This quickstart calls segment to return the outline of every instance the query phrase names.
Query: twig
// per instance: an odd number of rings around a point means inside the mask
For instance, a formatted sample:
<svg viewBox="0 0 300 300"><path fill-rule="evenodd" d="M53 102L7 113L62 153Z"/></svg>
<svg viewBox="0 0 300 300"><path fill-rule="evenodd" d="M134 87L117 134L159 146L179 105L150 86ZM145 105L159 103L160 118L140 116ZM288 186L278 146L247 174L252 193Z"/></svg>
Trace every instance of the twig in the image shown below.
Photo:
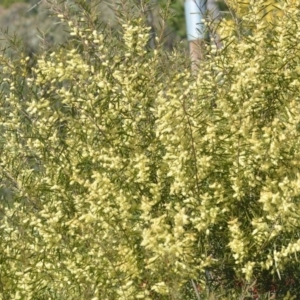
<svg viewBox="0 0 300 300"><path fill-rule="evenodd" d="M191 282L197 298L197 300L201 300L200 293L199 295L198 289L193 279L192 278Z"/></svg>
<svg viewBox="0 0 300 300"><path fill-rule="evenodd" d="M39 1L39 2L34 5L29 9L26 11L29 12L35 8L36 7L44 1L42 0Z"/></svg>

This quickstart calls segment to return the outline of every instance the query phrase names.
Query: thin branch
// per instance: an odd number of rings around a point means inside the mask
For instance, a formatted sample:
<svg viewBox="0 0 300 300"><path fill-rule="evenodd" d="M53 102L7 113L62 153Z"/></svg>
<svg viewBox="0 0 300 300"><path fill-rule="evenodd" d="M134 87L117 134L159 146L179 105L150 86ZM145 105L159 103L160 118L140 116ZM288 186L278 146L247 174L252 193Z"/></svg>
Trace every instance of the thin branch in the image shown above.
<svg viewBox="0 0 300 300"><path fill-rule="evenodd" d="M34 5L29 9L26 11L29 12L35 8L36 7L44 1L42 0L39 1L39 2Z"/></svg>
<svg viewBox="0 0 300 300"><path fill-rule="evenodd" d="M197 298L197 300L201 300L201 298L197 287L193 279L192 278L191 282Z"/></svg>

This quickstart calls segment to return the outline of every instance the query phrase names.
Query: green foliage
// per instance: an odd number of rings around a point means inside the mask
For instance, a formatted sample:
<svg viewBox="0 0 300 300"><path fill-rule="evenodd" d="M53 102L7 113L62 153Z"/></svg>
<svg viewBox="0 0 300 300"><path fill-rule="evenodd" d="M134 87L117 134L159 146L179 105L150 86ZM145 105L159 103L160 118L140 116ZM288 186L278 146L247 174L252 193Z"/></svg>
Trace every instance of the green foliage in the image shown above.
<svg viewBox="0 0 300 300"><path fill-rule="evenodd" d="M13 4L17 3L26 2L30 2L27 0L2 0L1 3L2 6L6 8L7 8Z"/></svg>
<svg viewBox="0 0 300 300"><path fill-rule="evenodd" d="M181 38L185 38L186 36L185 18L184 11L184 1L179 0L175 1L163 0L159 0L158 3L163 9L168 9L172 14L168 20L168 23L170 27L170 30L175 31L177 35Z"/></svg>
<svg viewBox="0 0 300 300"><path fill-rule="evenodd" d="M262 299L299 297L299 263L296 256L300 249L299 227L300 195L299 168L300 156L299 73L300 51L298 46L300 11L290 1L281 2L282 20L279 24L267 24L266 18L256 18L263 1L256 1L244 17L244 26L251 25L251 36L240 25L233 30L225 23L220 27L223 49L207 46L207 59L202 62L196 75L191 72L188 58L178 49L166 54L159 33L153 49L148 46L150 31L144 11L133 1L121 1L117 14L118 32L100 24L93 11L82 1L75 1L76 7L53 3L52 10L69 31L69 37L58 49L38 54L36 67L29 66L30 58L23 54L16 57L0 56L0 125L0 193L0 294L2 299L195 299L201 298L248 299L260 294Z"/></svg>

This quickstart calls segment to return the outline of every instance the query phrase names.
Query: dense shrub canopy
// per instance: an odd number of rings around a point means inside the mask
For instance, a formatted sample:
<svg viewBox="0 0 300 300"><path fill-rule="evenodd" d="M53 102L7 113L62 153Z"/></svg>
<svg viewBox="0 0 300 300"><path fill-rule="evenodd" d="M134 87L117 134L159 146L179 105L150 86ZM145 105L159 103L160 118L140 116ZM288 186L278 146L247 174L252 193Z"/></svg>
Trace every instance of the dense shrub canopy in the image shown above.
<svg viewBox="0 0 300 300"><path fill-rule="evenodd" d="M299 227L300 185L299 167L300 161L299 42L300 10L292 1L280 1L281 23L271 23L256 14L264 2L254 0L234 31L224 25L220 27L223 49L207 46L207 59L202 62L196 75L192 74L187 60L180 51L175 50L170 54L163 51L162 42L158 36L154 50L148 47L150 29L136 6L123 7L119 16L120 30L113 33L99 25L84 8L74 10L56 5L57 16L70 28L70 38L56 51L39 55L35 69L26 67L29 58L22 56L13 60L1 55L0 150L0 182L1 192L0 215L0 294L3 299L195 299L206 293L221 292L229 299L237 298L242 293L246 297L254 288L262 293L275 292L282 298L289 292L298 297L299 267L297 255L300 249Z"/></svg>

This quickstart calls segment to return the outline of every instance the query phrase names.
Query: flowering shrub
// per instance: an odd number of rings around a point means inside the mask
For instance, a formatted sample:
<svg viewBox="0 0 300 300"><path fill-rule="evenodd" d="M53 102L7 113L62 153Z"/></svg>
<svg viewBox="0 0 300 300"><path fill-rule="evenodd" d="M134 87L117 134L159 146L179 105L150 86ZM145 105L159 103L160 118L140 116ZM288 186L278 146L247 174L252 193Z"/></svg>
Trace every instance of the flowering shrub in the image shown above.
<svg viewBox="0 0 300 300"><path fill-rule="evenodd" d="M57 15L70 29L70 39L57 51L40 55L35 68L29 71L25 55L14 60L1 56L1 84L0 185L1 189L0 218L0 292L3 299L195 299L221 292L230 299L242 296L257 299L259 293L289 299L300 294L295 283L299 282L297 254L300 250L299 227L300 163L299 44L300 10L288 0L281 3L282 22L265 29L265 18L256 18L251 9L257 10L260 3L254 4L246 17L251 25L251 34L238 34L223 27L220 33L224 38L221 51L211 47L196 76L192 75L187 59L178 51L166 55L157 39L154 51L147 47L150 31L138 10L131 7L121 16L119 32L112 33L100 28L86 10L69 11L67 7L57 6Z"/></svg>

